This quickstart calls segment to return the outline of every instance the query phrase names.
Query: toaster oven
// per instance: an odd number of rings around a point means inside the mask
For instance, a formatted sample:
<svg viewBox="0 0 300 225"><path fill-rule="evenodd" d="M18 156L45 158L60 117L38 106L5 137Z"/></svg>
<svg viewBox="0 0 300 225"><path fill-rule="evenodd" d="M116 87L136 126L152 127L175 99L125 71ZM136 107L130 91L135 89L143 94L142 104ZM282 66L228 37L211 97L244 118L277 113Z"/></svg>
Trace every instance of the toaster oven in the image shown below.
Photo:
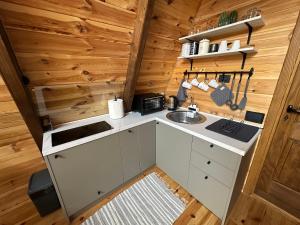
<svg viewBox="0 0 300 225"><path fill-rule="evenodd" d="M164 109L165 99L164 95L153 93L149 93L145 94L135 95L133 100L132 109L134 111L140 112L142 116L143 115L144 115L156 112L161 111Z"/></svg>

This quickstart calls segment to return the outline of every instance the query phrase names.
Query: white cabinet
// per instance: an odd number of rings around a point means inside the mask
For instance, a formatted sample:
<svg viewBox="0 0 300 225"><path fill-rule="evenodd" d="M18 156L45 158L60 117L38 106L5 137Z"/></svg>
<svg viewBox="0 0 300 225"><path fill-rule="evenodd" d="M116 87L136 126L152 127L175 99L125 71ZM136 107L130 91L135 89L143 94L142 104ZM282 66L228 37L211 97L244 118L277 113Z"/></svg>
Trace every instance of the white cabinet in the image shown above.
<svg viewBox="0 0 300 225"><path fill-rule="evenodd" d="M54 182L55 186L63 207L68 217L72 216L80 210L107 194L125 182L141 173L144 170L155 165L155 141L156 123L152 122L136 127L77 146L46 157L46 161Z"/></svg>
<svg viewBox="0 0 300 225"><path fill-rule="evenodd" d="M226 218L240 193L250 161L252 152L250 151L243 157L228 150L199 138L193 137L193 140L191 144L191 158L189 172L188 191L195 197L205 206L222 220L223 225L225 222Z"/></svg>
<svg viewBox="0 0 300 225"><path fill-rule="evenodd" d="M135 127L130 129L123 131L119 133L120 143L121 152L122 156L122 160L124 176L124 180L125 182L132 178L136 176L141 172L140 165L140 155L139 132L139 127Z"/></svg>
<svg viewBox="0 0 300 225"><path fill-rule="evenodd" d="M112 135L74 147L56 154L47 156L49 165L55 180L56 190L59 190L59 193L68 216L70 216L111 191L123 183L123 175L121 155L118 138L118 134Z"/></svg>
<svg viewBox="0 0 300 225"><path fill-rule="evenodd" d="M139 126L74 147L46 157L46 161L51 174L62 205L66 213L69 217L97 200L148 168L156 164L173 179L186 189L205 206L221 219L223 224L241 189L251 159L252 151L250 151L243 157L225 149L160 122L153 121Z"/></svg>
<svg viewBox="0 0 300 225"><path fill-rule="evenodd" d="M156 138L155 134L156 132L155 121L138 126L129 129L119 133L120 141L120 145L122 156L123 167L124 175L124 180L125 182L134 177L138 175L138 174L154 165L156 160Z"/></svg>
<svg viewBox="0 0 300 225"><path fill-rule="evenodd" d="M141 171L143 171L147 169L156 164L156 121L153 121L139 126L139 142L141 147L140 148L140 167Z"/></svg>
<svg viewBox="0 0 300 225"><path fill-rule="evenodd" d="M172 178L177 182L184 187L187 187L188 176L192 138L192 136L175 128L169 126L162 123L158 123L156 127L156 160L157 166L165 172Z"/></svg>
<svg viewBox="0 0 300 225"><path fill-rule="evenodd" d="M230 189L224 185L214 179L213 177L192 165L191 164L189 175L189 184L188 189L191 194L195 197L206 207L216 215L220 218L223 218L229 195Z"/></svg>

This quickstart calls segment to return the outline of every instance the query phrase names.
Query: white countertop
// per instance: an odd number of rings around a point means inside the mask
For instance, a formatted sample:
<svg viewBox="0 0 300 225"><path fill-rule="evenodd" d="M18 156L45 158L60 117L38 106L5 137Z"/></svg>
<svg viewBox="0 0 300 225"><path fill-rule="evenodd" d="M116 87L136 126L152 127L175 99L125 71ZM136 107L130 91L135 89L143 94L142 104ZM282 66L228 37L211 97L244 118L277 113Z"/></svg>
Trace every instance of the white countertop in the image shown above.
<svg viewBox="0 0 300 225"><path fill-rule="evenodd" d="M223 117L213 115L201 112L207 119L204 123L198 124L186 124L174 122L166 118L166 114L170 111L165 110L163 111L143 116L136 112L131 112L121 119L114 120L110 118L108 114L89 118L62 125L54 130L44 133L43 138L43 145L42 154L45 156L59 152L81 144L83 144L109 135L134 127L155 120L163 123L202 139L243 156L245 155L255 142L261 132L261 128L257 133L249 142L245 143L209 130L205 129L205 127L215 122ZM111 125L113 129L73 141L53 147L52 146L51 134L61 131L98 122L105 121Z"/></svg>

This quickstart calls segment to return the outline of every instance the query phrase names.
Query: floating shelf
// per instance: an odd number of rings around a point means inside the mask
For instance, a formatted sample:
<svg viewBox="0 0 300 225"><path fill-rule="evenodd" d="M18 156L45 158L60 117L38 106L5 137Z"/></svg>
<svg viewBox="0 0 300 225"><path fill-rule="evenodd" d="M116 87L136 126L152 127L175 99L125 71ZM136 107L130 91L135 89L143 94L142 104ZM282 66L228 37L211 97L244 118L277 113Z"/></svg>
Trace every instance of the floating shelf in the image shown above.
<svg viewBox="0 0 300 225"><path fill-rule="evenodd" d="M264 25L264 22L261 15L256 17L255 17L227 25L219 27L213 29L190 35L179 38L179 41L184 43L185 42L195 41L199 41L204 38L211 38L230 34L235 33L242 31L247 30L249 25L253 28L260 27Z"/></svg>
<svg viewBox="0 0 300 225"><path fill-rule="evenodd" d="M224 56L237 55L243 53L256 53L254 47L247 47L245 48L241 48L237 50L232 51L230 50L226 52L218 52L210 53L199 55L192 55L185 57L181 57L183 56L178 57L178 59L195 59L206 58L217 57Z"/></svg>

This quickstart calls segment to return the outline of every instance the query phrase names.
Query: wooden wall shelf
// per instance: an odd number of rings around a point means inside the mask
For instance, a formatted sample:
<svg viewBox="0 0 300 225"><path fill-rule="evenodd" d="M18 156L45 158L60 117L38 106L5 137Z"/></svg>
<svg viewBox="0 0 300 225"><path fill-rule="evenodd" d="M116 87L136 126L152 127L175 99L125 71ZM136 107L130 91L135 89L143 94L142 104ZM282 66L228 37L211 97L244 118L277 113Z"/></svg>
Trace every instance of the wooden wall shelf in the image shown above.
<svg viewBox="0 0 300 225"><path fill-rule="evenodd" d="M256 53L256 49L255 51L254 47L249 47L245 48L241 48L237 50L233 51L222 52L218 52L210 53L199 55L192 55L184 57L181 56L177 58L179 59L197 59L206 58L217 57L226 56L237 55L243 53Z"/></svg>
<svg viewBox="0 0 300 225"><path fill-rule="evenodd" d="M179 41L183 43L185 42L198 41L199 41L204 38L211 38L221 36L223 36L239 32L247 30L249 25L253 28L260 27L264 25L264 21L261 15L256 17L255 17L227 25L204 31L199 33L186 36L179 38Z"/></svg>

